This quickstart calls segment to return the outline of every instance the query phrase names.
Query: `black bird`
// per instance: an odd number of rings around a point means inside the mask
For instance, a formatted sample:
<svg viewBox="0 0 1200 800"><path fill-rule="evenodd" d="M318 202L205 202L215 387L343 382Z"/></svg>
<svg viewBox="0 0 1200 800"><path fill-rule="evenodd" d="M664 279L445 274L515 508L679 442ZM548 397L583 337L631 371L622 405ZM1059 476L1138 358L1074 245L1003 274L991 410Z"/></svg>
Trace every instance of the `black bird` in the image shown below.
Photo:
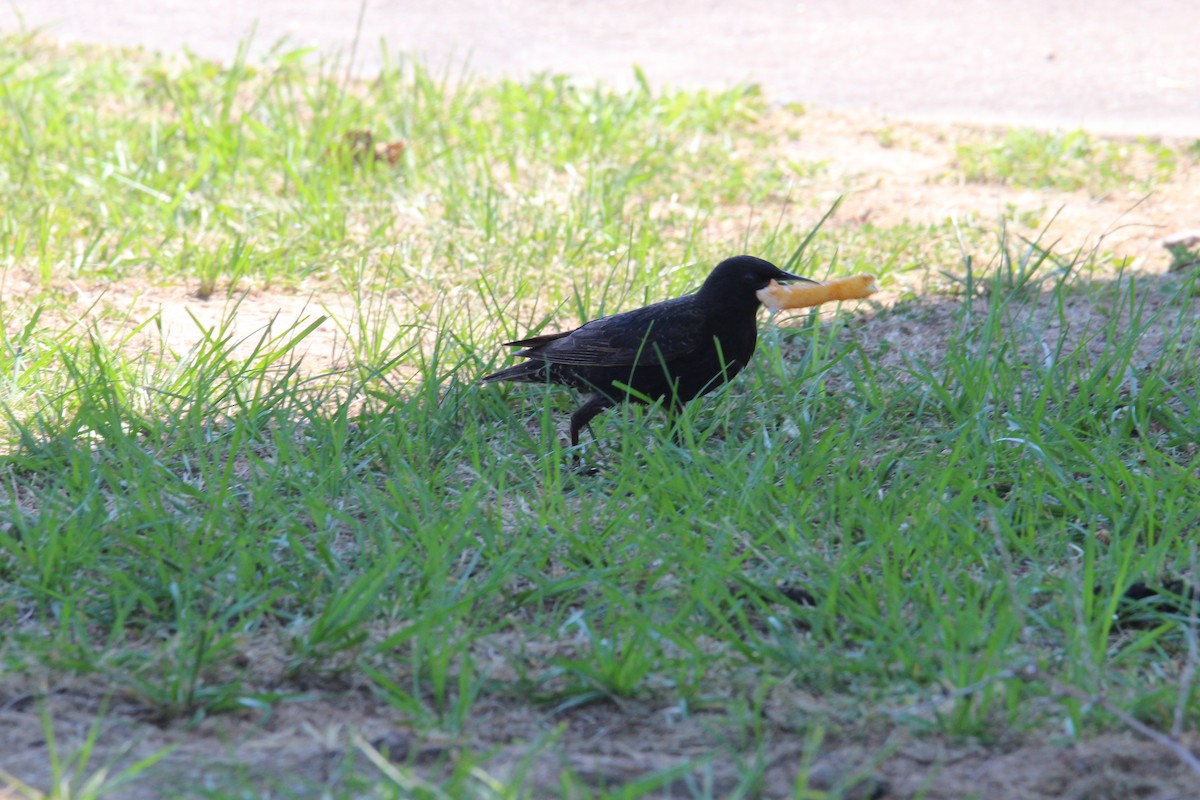
<svg viewBox="0 0 1200 800"><path fill-rule="evenodd" d="M757 337L756 313L760 303L755 293L772 281L812 281L783 271L768 261L744 254L724 260L715 267L697 293L591 321L574 330L540 335L504 344L524 348L515 354L530 360L484 377L481 382L507 381L560 383L590 395L570 417L571 446L578 445L580 430L601 412L623 401L650 402L662 400L672 417L682 409L683 404L720 386L746 367L755 349Z"/></svg>

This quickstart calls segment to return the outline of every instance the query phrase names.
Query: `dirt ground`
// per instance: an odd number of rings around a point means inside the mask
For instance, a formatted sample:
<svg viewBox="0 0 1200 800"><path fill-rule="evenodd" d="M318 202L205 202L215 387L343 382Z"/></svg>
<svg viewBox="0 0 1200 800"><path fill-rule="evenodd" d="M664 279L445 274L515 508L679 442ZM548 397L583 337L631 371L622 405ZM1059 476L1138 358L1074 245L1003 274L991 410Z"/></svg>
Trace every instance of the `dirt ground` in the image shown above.
<svg viewBox="0 0 1200 800"><path fill-rule="evenodd" d="M764 765L757 797L789 797L805 769L811 787L849 789L846 797L1030 798L1183 800L1200 796L1198 777L1162 747L1121 731L1078 742L1049 738L983 744L921 735L877 709L863 709L846 734L831 729L814 761L787 720L766 720L766 740L742 746L746 731L727 730L726 717L716 714L679 715L672 707L593 705L554 715L510 699L483 698L472 711L476 722L465 732L425 738L402 725L400 713L377 701L365 686L349 686L281 704L270 711L220 715L195 724L158 724L132 699L101 696L101 688L82 680L57 684L50 692L12 676L0 680L0 767L22 780L44 788L51 782L39 705L44 702L52 715L60 754L80 749L97 714L104 718L86 775L108 763L111 772L169 746L175 747L148 779L112 795L132 799L174 796L183 785L196 792L230 786L288 787L316 797L324 785L352 773L377 775L369 756L381 750L429 779L448 773L461 750L487 754L477 767L497 779L524 773L538 796L557 796L561 769L568 768L590 785L610 787L698 759L707 764L665 783L659 797L689 797L689 786L708 784L716 797L736 790L747 762ZM1097 248L1125 257L1138 274L1167 289L1184 276L1170 274L1162 237L1200 222L1198 169L1187 165L1165 188L1148 196L1120 190L1094 199L1085 192L1032 191L991 184L963 184L949 179L953 141L969 130L942 125L891 122L875 116L816 111L803 118L804 135L788 145L793 158L827 162L814 192L830 202L849 185L853 188L830 228L942 222L948 217L990 220L1026 213L1051 224L1043 236L1062 252ZM228 297L200 300L186 287L123 282L113 285L72 285L74 312L86 318L89 308L131 309L134 321L160 312L168 345L183 353L198 337L191 313L204 325L216 325L228 308ZM924 277L915 273L888 286L877 307L859 309L862 342L888 342L900 351L915 343L943 340L952 301L944 298L921 314L876 313L921 288ZM236 317L235 336L253 340L263 327L321 314L350 315L354 306L343 296L251 288ZM305 369L319 373L345 364L338 326L329 321L307 339ZM30 281L9 273L3 291L10 298L38 290ZM1081 300L1077 314L1094 312ZM0 787L0 798L16 797Z"/></svg>
<svg viewBox="0 0 1200 800"><path fill-rule="evenodd" d="M0 689L0 747L5 771L43 789L51 783L39 706L44 701L53 718L59 753L70 754L82 745L98 714L105 716L84 777L107 767L112 777L137 760L173 747L145 780L121 788L109 796L140 800L203 794L256 786L266 796L287 789L299 796L322 797L322 788L353 775L377 780L381 773L368 759L379 754L429 780L449 774L464 747L480 755L475 765L485 775L503 781L523 774L532 797L559 796L561 772L566 768L586 785L612 789L650 775L684 767L653 796L685 799L696 786L709 786L713 797L729 796L739 788L747 764L761 764L761 781L750 796L790 798L798 784L850 798L927 798L931 800L1050 800L1194 800L1198 777L1164 748L1126 733L1109 733L1083 741L1019 741L985 744L917 734L865 709L855 728L878 724L877 736L827 734L816 757L806 752L803 735L768 719L766 741L738 746L748 735L702 713L682 717L668 707L592 705L553 715L525 704L484 699L473 709L474 729L462 735L422 735L396 722L397 714L379 704L365 687L323 697L285 703L266 713L225 714L192 726L156 724L142 716L136 703L111 698L106 707L90 686L62 686L49 694ZM1200 739L1193 734L1185 743L1195 750ZM545 739L548 728L558 732L548 744ZM0 798L18 797L0 788Z"/></svg>

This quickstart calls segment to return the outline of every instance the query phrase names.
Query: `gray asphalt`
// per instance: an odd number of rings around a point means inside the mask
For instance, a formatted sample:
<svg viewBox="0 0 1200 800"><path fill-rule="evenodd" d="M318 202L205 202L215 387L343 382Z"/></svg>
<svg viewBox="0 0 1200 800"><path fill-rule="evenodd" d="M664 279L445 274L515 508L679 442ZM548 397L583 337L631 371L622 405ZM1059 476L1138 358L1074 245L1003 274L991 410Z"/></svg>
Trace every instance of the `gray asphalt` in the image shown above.
<svg viewBox="0 0 1200 800"><path fill-rule="evenodd" d="M633 83L632 65L639 64L653 84L720 87L747 80L761 84L771 99L833 109L868 111L906 119L1018 124L1055 128L1083 127L1097 132L1200 137L1200 2L1193 0L858 0L691 2L682 0L367 0L355 66L366 74L379 66L383 52L413 54L435 67L482 76L521 76L541 71L561 72L622 86ZM0 8L0 29L39 28L57 39L175 50L185 46L202 55L228 60L253 29L253 53L261 54L281 40L348 58L358 23L360 0L11 0Z"/></svg>

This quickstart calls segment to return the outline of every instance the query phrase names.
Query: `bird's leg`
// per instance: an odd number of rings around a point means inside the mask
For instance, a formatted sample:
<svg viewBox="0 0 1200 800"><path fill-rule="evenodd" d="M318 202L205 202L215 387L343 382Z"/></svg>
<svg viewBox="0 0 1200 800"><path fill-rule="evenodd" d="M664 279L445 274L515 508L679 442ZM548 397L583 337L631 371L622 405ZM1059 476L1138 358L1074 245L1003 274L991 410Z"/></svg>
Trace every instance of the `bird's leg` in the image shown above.
<svg viewBox="0 0 1200 800"><path fill-rule="evenodd" d="M578 446L580 431L597 415L610 407L613 403L603 395L597 393L591 395L583 405L572 413L570 420L570 436L572 448Z"/></svg>

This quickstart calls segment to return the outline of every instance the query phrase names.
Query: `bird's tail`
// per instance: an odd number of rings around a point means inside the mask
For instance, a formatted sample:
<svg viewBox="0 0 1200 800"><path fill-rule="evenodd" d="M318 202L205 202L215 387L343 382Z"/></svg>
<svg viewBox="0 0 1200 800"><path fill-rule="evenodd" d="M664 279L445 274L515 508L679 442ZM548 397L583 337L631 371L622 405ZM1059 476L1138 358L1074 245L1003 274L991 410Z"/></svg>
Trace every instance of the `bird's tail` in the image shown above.
<svg viewBox="0 0 1200 800"><path fill-rule="evenodd" d="M543 382L547 380L547 364L537 361L527 361L512 366L494 373L485 376L480 379L480 384L484 385L495 382L507 381L522 382Z"/></svg>

